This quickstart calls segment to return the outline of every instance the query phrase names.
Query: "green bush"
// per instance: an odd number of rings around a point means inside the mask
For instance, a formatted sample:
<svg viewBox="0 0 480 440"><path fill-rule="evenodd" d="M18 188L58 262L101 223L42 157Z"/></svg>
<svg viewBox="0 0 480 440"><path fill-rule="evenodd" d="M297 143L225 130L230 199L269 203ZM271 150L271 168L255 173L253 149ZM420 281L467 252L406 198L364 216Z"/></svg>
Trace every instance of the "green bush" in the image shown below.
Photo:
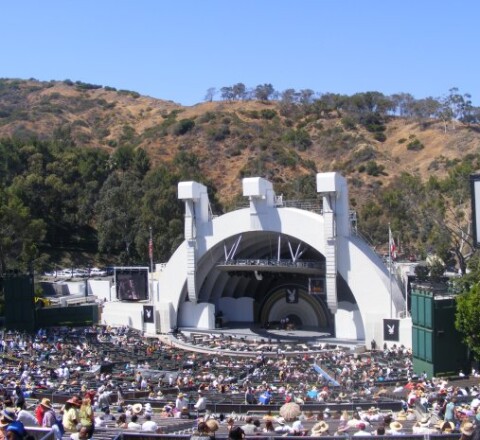
<svg viewBox="0 0 480 440"><path fill-rule="evenodd" d="M374 139L380 142L382 142L386 141L387 137L386 137L385 133L381 132L378 132L374 133Z"/></svg>
<svg viewBox="0 0 480 440"><path fill-rule="evenodd" d="M376 177L380 175L384 174L384 169L386 168L382 165L377 164L377 162L372 160L372 161L367 162L366 167L365 169L368 175Z"/></svg>
<svg viewBox="0 0 480 440"><path fill-rule="evenodd" d="M424 146L418 139L414 139L407 144L407 150L414 151L419 151L423 149L424 147Z"/></svg>
<svg viewBox="0 0 480 440"><path fill-rule="evenodd" d="M356 122L354 118L350 116L347 115L342 118L341 121L342 124L346 130L355 130L356 128Z"/></svg>
<svg viewBox="0 0 480 440"><path fill-rule="evenodd" d="M270 120L276 117L277 116L277 112L275 110L269 109L265 109L260 112L262 118L266 120Z"/></svg>
<svg viewBox="0 0 480 440"><path fill-rule="evenodd" d="M184 135L195 127L195 122L191 119L182 119L174 126L173 130L173 134L177 136Z"/></svg>
<svg viewBox="0 0 480 440"><path fill-rule="evenodd" d="M220 125L222 126L211 127L207 132L207 134L210 139L210 140L217 141L221 141L227 138L230 134L230 130L228 126L229 125Z"/></svg>
<svg viewBox="0 0 480 440"><path fill-rule="evenodd" d="M135 99L140 97L141 96L138 92L122 89L120 90L118 90L118 94L123 95L129 95Z"/></svg>
<svg viewBox="0 0 480 440"><path fill-rule="evenodd" d="M76 81L75 84L76 88L79 90L93 90L102 88L102 86L88 83L85 83L80 81Z"/></svg>
<svg viewBox="0 0 480 440"><path fill-rule="evenodd" d="M405 143L407 140L406 138L402 138L398 140L398 143L401 144Z"/></svg>
<svg viewBox="0 0 480 440"><path fill-rule="evenodd" d="M210 112L210 111L203 114L197 119L198 123L206 123L216 119L216 115L214 112Z"/></svg>
<svg viewBox="0 0 480 440"><path fill-rule="evenodd" d="M313 144L307 131L303 129L295 130L293 129L286 132L283 139L289 143L292 143L295 148L300 151L305 151Z"/></svg>

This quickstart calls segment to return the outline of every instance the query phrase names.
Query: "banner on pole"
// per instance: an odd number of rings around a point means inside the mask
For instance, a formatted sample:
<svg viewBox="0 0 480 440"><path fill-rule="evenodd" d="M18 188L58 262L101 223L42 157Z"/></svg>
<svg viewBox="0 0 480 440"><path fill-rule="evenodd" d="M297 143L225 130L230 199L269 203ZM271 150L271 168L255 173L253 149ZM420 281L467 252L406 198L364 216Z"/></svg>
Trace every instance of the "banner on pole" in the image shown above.
<svg viewBox="0 0 480 440"><path fill-rule="evenodd" d="M326 281L322 278L309 278L309 294L324 294L325 292L325 285L324 281Z"/></svg>
<svg viewBox="0 0 480 440"><path fill-rule="evenodd" d="M384 341L388 341L397 342L399 341L399 319L384 319L383 321L384 337Z"/></svg>

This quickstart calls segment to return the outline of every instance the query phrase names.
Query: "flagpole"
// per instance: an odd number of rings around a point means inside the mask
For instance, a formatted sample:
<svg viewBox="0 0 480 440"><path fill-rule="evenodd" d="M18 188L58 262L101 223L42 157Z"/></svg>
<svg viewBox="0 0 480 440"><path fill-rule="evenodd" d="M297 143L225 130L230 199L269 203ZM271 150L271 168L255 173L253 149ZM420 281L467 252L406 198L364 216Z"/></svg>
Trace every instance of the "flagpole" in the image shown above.
<svg viewBox="0 0 480 440"><path fill-rule="evenodd" d="M153 241L152 228L150 225L149 230L149 238L148 249L150 261L150 289L151 295L149 295L150 297L150 302L153 303Z"/></svg>
<svg viewBox="0 0 480 440"><path fill-rule="evenodd" d="M153 239L152 232L152 228L150 225L149 230L149 235L150 233L149 242L149 250L150 266L150 270L153 275Z"/></svg>
<svg viewBox="0 0 480 440"><path fill-rule="evenodd" d="M389 225L389 240L388 244L389 254L389 281L390 301L390 318L391 320L393 316L392 295L392 235L390 226L390 222Z"/></svg>

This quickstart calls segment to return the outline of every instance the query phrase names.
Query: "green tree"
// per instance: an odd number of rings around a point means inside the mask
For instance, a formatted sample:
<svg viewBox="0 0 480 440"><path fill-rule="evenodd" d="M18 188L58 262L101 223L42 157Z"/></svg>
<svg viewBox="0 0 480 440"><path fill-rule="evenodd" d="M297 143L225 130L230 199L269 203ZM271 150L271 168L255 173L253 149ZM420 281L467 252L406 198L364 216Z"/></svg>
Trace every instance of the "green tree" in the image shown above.
<svg viewBox="0 0 480 440"><path fill-rule="evenodd" d="M5 272L8 269L15 269L26 270L29 265L34 259L38 257L38 244L44 239L46 230L44 221L40 219L35 219L31 217L29 209L22 202L19 198L14 195L3 192L0 195L0 274Z"/></svg>
<svg viewBox="0 0 480 440"><path fill-rule="evenodd" d="M255 98L258 100L263 101L268 101L274 93L275 91L272 85L273 84L264 84L262 85L257 85L254 91Z"/></svg>
<svg viewBox="0 0 480 440"><path fill-rule="evenodd" d="M217 93L217 92L216 88L212 87L211 87L207 89L206 94L204 100L210 102L212 102L214 98Z"/></svg>
<svg viewBox="0 0 480 440"><path fill-rule="evenodd" d="M138 250L135 246L135 239L139 231L139 224L140 220L138 214L140 210L143 193L141 180L132 173L127 173L123 174L111 174L104 184L100 192L99 199L96 205L96 216L98 228L99 251L111 254L118 254L120 261L124 264L131 264L138 260L140 255Z"/></svg>
<svg viewBox="0 0 480 440"><path fill-rule="evenodd" d="M456 316L455 325L457 329L463 336L463 340L470 349L475 354L476 360L480 359L480 285L477 283L470 288L470 290L457 296L456 301Z"/></svg>
<svg viewBox="0 0 480 440"><path fill-rule="evenodd" d="M243 100L245 99L247 95L247 91L246 86L242 83L238 83L234 85L233 84L232 91L233 95L233 99L239 100Z"/></svg>
<svg viewBox="0 0 480 440"><path fill-rule="evenodd" d="M122 145L115 150L112 155L112 162L114 169L118 169L124 171L124 172L131 168L134 160L135 152L134 148L130 145Z"/></svg>

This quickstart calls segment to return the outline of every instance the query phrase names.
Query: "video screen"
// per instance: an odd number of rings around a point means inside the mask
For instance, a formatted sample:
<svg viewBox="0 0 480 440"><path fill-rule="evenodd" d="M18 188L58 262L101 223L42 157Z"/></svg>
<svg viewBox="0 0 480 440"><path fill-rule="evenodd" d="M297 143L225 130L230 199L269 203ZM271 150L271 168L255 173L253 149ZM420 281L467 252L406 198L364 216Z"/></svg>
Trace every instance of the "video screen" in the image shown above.
<svg viewBox="0 0 480 440"><path fill-rule="evenodd" d="M116 269L115 272L116 276L115 277L117 297L119 300L136 301L148 299L148 269Z"/></svg>

